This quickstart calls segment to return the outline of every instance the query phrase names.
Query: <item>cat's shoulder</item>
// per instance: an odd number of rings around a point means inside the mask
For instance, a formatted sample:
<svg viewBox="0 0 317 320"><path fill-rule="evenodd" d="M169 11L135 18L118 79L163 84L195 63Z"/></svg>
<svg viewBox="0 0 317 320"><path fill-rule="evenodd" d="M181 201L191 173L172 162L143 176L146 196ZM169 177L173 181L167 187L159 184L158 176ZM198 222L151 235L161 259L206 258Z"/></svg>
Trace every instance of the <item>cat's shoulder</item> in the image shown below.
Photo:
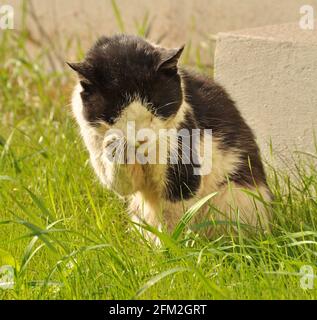
<svg viewBox="0 0 317 320"><path fill-rule="evenodd" d="M187 68L181 68L180 71L181 78L186 90L194 91L196 90L200 91L204 93L213 92L225 93L225 92L224 88L215 81L212 77L202 73L198 73L197 71Z"/></svg>

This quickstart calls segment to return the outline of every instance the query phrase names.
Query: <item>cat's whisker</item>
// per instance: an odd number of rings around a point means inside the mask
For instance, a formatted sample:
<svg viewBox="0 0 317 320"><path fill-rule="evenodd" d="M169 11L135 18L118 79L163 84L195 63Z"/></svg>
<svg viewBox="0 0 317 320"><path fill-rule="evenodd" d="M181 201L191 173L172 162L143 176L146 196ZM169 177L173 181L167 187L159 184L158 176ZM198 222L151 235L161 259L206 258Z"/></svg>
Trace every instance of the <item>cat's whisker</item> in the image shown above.
<svg viewBox="0 0 317 320"><path fill-rule="evenodd" d="M155 109L156 111L168 106L178 102L180 101L172 101L170 102L158 107Z"/></svg>

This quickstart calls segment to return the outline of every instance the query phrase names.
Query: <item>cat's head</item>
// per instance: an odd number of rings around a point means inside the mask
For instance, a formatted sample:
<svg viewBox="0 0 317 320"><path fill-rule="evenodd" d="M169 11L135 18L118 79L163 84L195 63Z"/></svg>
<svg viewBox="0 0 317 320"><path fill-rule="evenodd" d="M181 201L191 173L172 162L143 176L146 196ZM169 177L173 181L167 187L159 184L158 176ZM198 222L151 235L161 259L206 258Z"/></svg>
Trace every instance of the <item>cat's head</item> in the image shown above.
<svg viewBox="0 0 317 320"><path fill-rule="evenodd" d="M116 126L116 123L127 121L140 121L144 127L151 127L151 123L157 121L163 122L167 121L176 115L183 101L183 96L180 77L177 65L183 49L166 49L153 45L141 38L134 36L118 35L111 37L101 37L88 52L83 62L77 63L69 63L70 67L78 73L80 83L78 92L81 102L81 112L84 120L93 126L103 123L111 127Z"/></svg>

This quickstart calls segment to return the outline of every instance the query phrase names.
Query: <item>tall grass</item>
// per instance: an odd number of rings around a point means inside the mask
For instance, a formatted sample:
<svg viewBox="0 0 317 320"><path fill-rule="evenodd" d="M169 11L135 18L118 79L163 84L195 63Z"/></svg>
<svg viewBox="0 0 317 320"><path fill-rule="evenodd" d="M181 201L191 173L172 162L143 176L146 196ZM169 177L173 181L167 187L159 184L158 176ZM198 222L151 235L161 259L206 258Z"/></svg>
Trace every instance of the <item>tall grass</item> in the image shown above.
<svg viewBox="0 0 317 320"><path fill-rule="evenodd" d="M14 271L14 285L11 289L0 287L0 299L217 299L316 299L317 281L313 289L302 289L300 283L302 266L311 266L317 275L316 257L317 253L317 170L311 161L316 155L301 155L292 177L268 165L270 185L275 197L273 206L275 219L272 234L246 238L243 234L222 236L209 240L204 239L188 228L189 223L201 204L213 196L205 199L185 213L172 235L149 226L143 226L160 237L162 247L155 247L143 239L125 212L125 205L113 194L102 188L96 179L89 165L87 153L80 139L69 109L69 101L72 85L70 74L66 72L46 72L43 64L44 54L34 58L26 49L27 34L2 33L0 48L0 265L10 265Z"/></svg>

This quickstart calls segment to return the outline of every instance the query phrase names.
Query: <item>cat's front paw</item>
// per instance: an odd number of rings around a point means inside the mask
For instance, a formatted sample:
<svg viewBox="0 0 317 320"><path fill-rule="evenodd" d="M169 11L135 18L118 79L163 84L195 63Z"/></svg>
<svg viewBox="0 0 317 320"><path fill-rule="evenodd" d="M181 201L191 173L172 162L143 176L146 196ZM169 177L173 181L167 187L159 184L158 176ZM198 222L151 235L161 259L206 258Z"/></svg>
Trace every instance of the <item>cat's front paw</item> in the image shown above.
<svg viewBox="0 0 317 320"><path fill-rule="evenodd" d="M105 136L103 143L103 150L102 159L104 165L104 169L105 183L109 189L114 191L118 193L119 195L124 196L130 195L134 192L133 177L131 167L127 165L126 156L126 139L123 137L115 133L110 133Z"/></svg>

